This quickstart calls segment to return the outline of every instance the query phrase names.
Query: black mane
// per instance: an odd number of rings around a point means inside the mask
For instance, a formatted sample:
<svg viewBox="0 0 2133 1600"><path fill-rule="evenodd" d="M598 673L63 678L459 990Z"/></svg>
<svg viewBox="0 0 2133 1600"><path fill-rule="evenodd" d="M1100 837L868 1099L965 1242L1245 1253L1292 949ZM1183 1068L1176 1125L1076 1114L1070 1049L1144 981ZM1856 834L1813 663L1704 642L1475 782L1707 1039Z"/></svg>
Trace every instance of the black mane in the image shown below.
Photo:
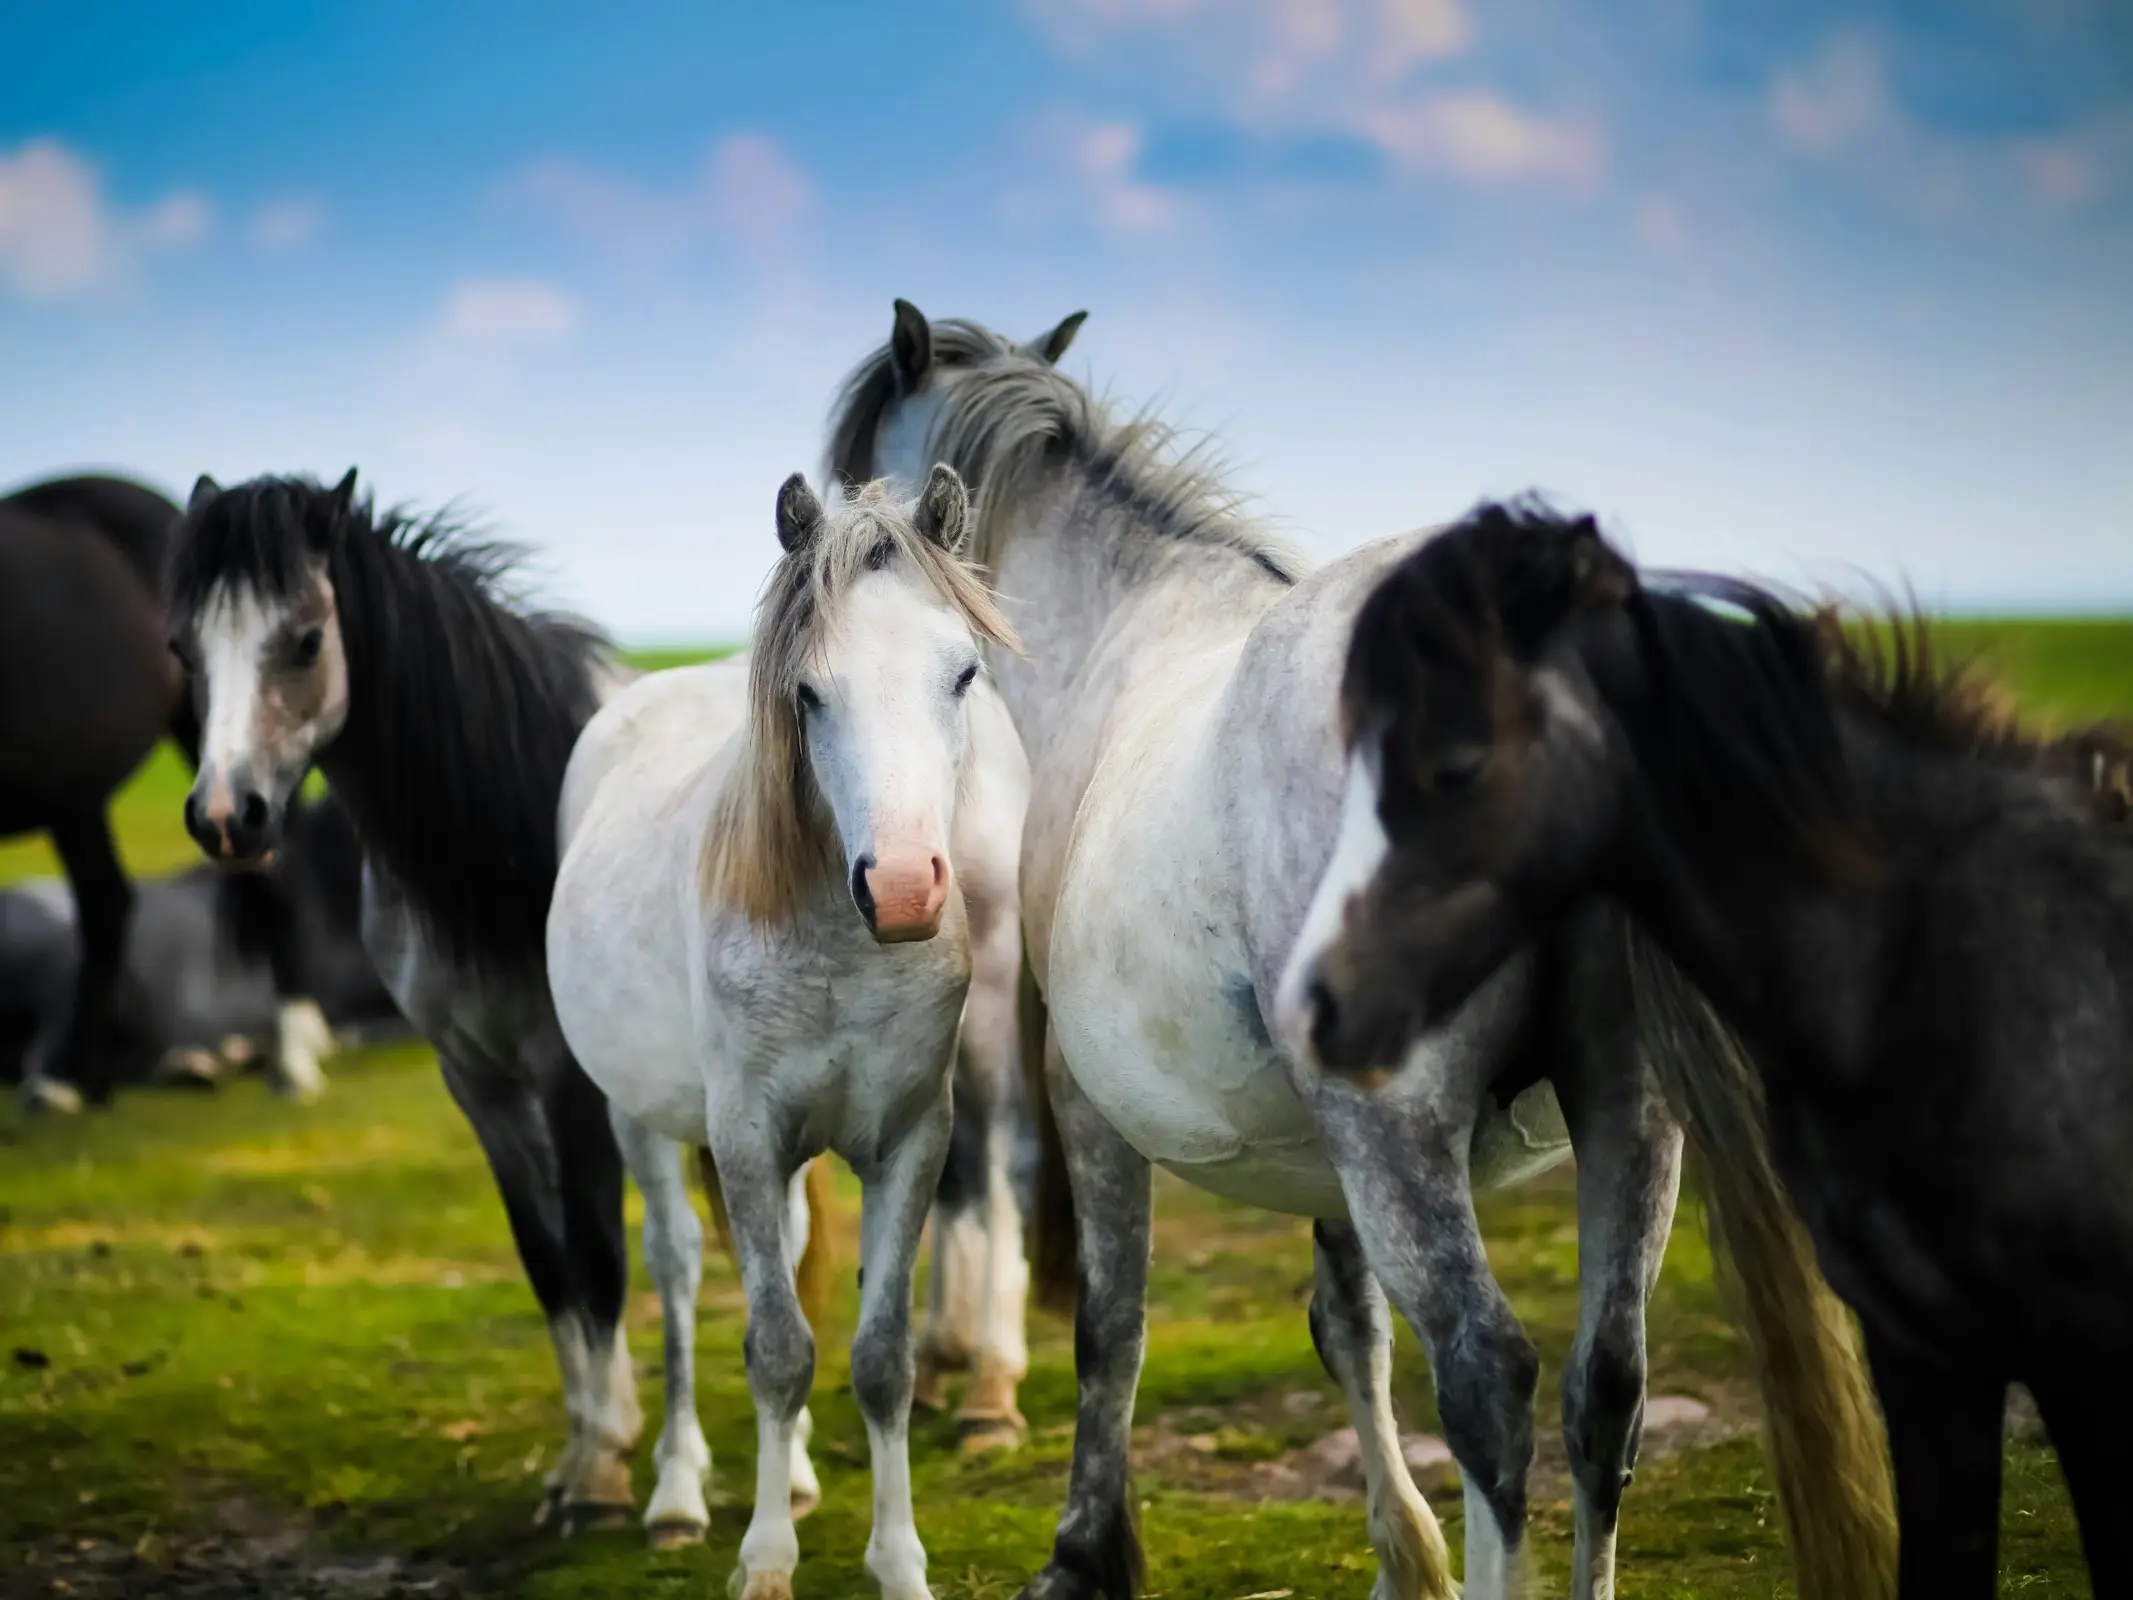
<svg viewBox="0 0 2133 1600"><path fill-rule="evenodd" d="M558 863L556 812L568 754L596 707L595 673L611 647L602 634L575 618L523 610L507 588L522 553L512 545L479 538L442 517L418 519L398 509L377 515L368 500L350 503L311 480L263 478L221 492L184 522L171 565L174 605L181 616L194 611L217 584L234 583L280 598L297 592L318 552L326 551L349 672L348 721L319 764L354 819L368 856L405 896L450 959L494 971L538 970L544 959L546 914Z"/></svg>

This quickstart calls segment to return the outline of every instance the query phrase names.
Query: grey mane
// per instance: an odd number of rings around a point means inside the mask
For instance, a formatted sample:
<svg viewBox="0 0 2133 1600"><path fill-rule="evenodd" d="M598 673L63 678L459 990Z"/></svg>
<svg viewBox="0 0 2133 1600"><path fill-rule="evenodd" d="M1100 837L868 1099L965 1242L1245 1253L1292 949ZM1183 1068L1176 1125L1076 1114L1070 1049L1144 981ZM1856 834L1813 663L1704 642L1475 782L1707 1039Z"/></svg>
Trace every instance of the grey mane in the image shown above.
<svg viewBox="0 0 2133 1600"><path fill-rule="evenodd" d="M1050 364L976 323L949 318L931 323L933 365L963 370L945 390L930 449L935 458L950 463L973 485L977 500L971 555L980 566L996 566L1007 509L1021 503L1037 478L1072 464L1080 469L1087 486L1129 517L1147 540L1209 547L1241 555L1282 586L1293 585L1308 567L1307 560L1250 515L1246 496L1227 482L1225 467L1209 437L1191 438L1146 412L1121 421L1108 404ZM832 418L830 472L856 484L877 476L875 443L881 423L900 395L886 344L863 361L847 380Z"/></svg>

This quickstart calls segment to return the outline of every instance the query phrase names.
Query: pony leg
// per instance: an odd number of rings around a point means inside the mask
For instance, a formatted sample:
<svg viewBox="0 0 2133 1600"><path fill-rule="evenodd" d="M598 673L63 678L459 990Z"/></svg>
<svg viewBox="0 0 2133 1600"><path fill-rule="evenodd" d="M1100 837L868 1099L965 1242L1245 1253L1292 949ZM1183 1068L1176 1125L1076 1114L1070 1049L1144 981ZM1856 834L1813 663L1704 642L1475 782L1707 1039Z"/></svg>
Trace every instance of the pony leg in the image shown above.
<svg viewBox="0 0 2133 1600"><path fill-rule="evenodd" d="M1152 1200L1150 1164L1115 1131L1072 1081L1052 1036L1046 1044L1046 1073L1073 1196L1077 1256L1076 1371L1079 1395L1069 1490L1049 1563L1022 1592L1024 1600L1131 1600L1140 1588L1143 1566L1130 1479L1130 1433L1137 1385L1144 1356Z"/></svg>
<svg viewBox="0 0 2133 1600"><path fill-rule="evenodd" d="M804 1516L820 1502L820 1481L807 1451L812 1435L811 1411L803 1404L794 1423L790 1456L790 1497L795 1518ZM807 1188L809 1167L805 1165L793 1175L788 1185L786 1219L786 1241L790 1259L794 1264L797 1291L798 1268L808 1252L815 1222ZM801 1300L803 1316L807 1315L807 1300Z"/></svg>
<svg viewBox="0 0 2133 1600"><path fill-rule="evenodd" d="M1404 1459L1390 1395L1392 1330L1384 1296L1367 1268L1355 1230L1348 1224L1321 1221L1314 1226L1315 1286L1309 1314L1312 1338L1323 1365L1344 1391L1357 1432L1365 1475L1370 1538L1379 1558L1379 1575L1372 1592L1373 1600L1451 1600L1455 1593L1444 1536L1431 1510L1415 1486Z"/></svg>
<svg viewBox="0 0 2133 1600"><path fill-rule="evenodd" d="M524 1270L546 1317L557 1358L570 1430L565 1447L546 1477L544 1498L535 1515L536 1526L561 1521L583 1448L579 1419L586 1407L591 1341L573 1291L571 1265L563 1228L557 1157L543 1110L521 1068L486 1055L462 1036L447 1033L436 1040L445 1085L472 1127L489 1161Z"/></svg>
<svg viewBox="0 0 2133 1600"><path fill-rule="evenodd" d="M75 1086L92 1105L108 1102L115 1086L110 1047L110 1022L113 994L121 969L135 895L116 854L106 814L100 807L59 819L49 830L74 895L81 952L68 1028L57 1061L58 1076Z"/></svg>
<svg viewBox="0 0 2133 1600"><path fill-rule="evenodd" d="M1658 1276L1678 1194L1682 1138L1636 1050L1634 999L1618 933L1610 917L1596 938L1581 939L1565 952L1574 995L1552 1014L1577 1021L1564 1031L1552 1076L1576 1156L1581 1319L1562 1381L1563 1429L1576 1497L1572 1600L1613 1600L1619 1506L1637 1457L1646 1385L1646 1306Z"/></svg>
<svg viewBox="0 0 2133 1600"><path fill-rule="evenodd" d="M284 997L277 1006L273 1063L277 1090L299 1100L312 1100L322 1095L327 1087L322 1062L333 1053L336 1039L318 1002L308 996Z"/></svg>
<svg viewBox="0 0 2133 1600"><path fill-rule="evenodd" d="M1865 1320L1867 1356L1886 1420L1894 1472L1899 1526L1898 1600L1991 1600L1997 1593L1997 1544L2001 1494L2006 1384L1958 1373L1916 1356Z"/></svg>
<svg viewBox="0 0 2133 1600"><path fill-rule="evenodd" d="M965 1450L1015 1446L1026 1435L1027 1425L1019 1411L1016 1394L1028 1368L1024 1321L1028 1284L1020 1211L1015 1198L1012 1170L1022 1079L1016 1008L1022 953L1019 921L1006 915L973 950L973 976L962 1027L957 1105L959 1117L966 1102L982 1108L977 1122L982 1135L983 1232L973 1252L980 1274L969 1297L975 1308L972 1374L957 1418Z"/></svg>
<svg viewBox="0 0 2133 1600"><path fill-rule="evenodd" d="M645 1197L644 1255L661 1297L665 1386L664 1424L654 1455L659 1478L643 1521L655 1549L700 1542L709 1526L704 1487L712 1466L711 1453L700 1424L694 1397L694 1343L696 1310L702 1271L702 1226L685 1187L680 1147L610 1107L613 1126L627 1168Z"/></svg>
<svg viewBox="0 0 2133 1600"><path fill-rule="evenodd" d="M913 1383L913 1346L910 1311L912 1281L929 1202L937 1184L950 1137L950 1097L945 1095L883 1157L874 1171L863 1174L865 1197L862 1227L863 1286L859 1320L851 1350L852 1391L867 1425L873 1476L873 1522L865 1563L887 1600L930 1600L924 1551L915 1526L910 1475L908 1429Z"/></svg>
<svg viewBox="0 0 2133 1600"><path fill-rule="evenodd" d="M1446 1441L1462 1472L1465 1503L1465 1594L1469 1600L1502 1600L1525 1592L1524 1537L1538 1356L1489 1269L1470 1193L1467 1160L1473 1118L1396 1100L1397 1088L1378 1095L1326 1077L1316 1086L1317 1111L1366 1257L1386 1296L1418 1332L1430 1354Z"/></svg>
<svg viewBox="0 0 2133 1600"><path fill-rule="evenodd" d="M620 1328L629 1271L623 1213L623 1166L604 1097L569 1054L557 1034L546 1064L543 1110L557 1161L557 1187L575 1323L585 1342L580 1403L574 1417L579 1449L562 1487L566 1529L617 1524L628 1517L633 1503L629 1458L644 1424L629 1353Z"/></svg>
<svg viewBox="0 0 2133 1600"><path fill-rule="evenodd" d="M1013 1187L1011 1127L996 1115L987 1131L983 1274L974 1369L957 1419L965 1451L1017 1446L1027 1434L1027 1424L1018 1408L1017 1391L1029 1368L1024 1321L1029 1273L1023 1246L1023 1224Z"/></svg>
<svg viewBox="0 0 2133 1600"><path fill-rule="evenodd" d="M734 1600L790 1600L799 1551L793 1512L793 1465L798 1425L813 1378L816 1346L794 1286L797 1257L791 1246L797 1188L781 1159L738 1117L713 1116L710 1145L748 1306L744 1351L747 1374L757 1414L758 1443L754 1507L729 1589ZM801 1227L805 1224L804 1194L798 1206Z"/></svg>

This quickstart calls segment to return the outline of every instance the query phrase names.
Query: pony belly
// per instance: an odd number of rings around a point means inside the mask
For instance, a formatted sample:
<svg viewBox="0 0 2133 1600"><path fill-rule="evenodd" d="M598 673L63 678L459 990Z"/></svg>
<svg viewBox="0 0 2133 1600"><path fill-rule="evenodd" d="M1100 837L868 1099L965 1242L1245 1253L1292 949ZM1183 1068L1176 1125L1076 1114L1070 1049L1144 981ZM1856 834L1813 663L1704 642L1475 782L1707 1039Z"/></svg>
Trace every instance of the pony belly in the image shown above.
<svg viewBox="0 0 2133 1600"><path fill-rule="evenodd" d="M1346 1208L1339 1181L1307 1108L1297 1096L1284 1058L1246 1031L1229 996L1181 997L1167 1005L1158 985L1143 991L1153 1004L1145 1011L1132 993L1078 995L1066 984L1050 1012L1075 1081L1116 1130L1146 1158L1208 1192L1266 1209L1311 1217L1345 1218Z"/></svg>

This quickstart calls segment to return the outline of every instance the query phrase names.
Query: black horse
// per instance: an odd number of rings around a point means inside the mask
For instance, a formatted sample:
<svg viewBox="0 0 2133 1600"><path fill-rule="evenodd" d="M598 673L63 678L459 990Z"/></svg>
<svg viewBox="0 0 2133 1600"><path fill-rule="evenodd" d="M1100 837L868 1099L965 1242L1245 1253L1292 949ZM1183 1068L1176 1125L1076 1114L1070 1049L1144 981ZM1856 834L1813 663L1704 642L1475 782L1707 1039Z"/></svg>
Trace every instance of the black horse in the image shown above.
<svg viewBox="0 0 2133 1600"><path fill-rule="evenodd" d="M1336 1069L1400 1060L1402 1042L1456 1006L1503 956L1597 893L1619 900L1746 1046L1732 1073L1706 1066L1668 1087L1718 1177L1769 1144L1832 1284L1858 1313L1893 1452L1905 1600L1977 1600L1995 1593L2005 1393L2017 1381L2033 1391L2069 1483L2097 1596L2133 1596L2133 1520L2126 1513L2133 1431L2133 831L2125 826L2126 746L2108 735L2044 742L2026 735L1973 673L1941 664L1922 622L1862 632L1741 583L1698 577L1650 587L1592 528L1531 508L1486 507L1403 562L1358 614L1343 707L1359 767L1374 776L1373 856L1305 987L1318 1053Z"/></svg>
<svg viewBox="0 0 2133 1600"><path fill-rule="evenodd" d="M108 1046L112 992L120 967L134 897L115 850L106 815L107 801L168 731L181 701L182 673L167 648L161 583L165 549L178 507L150 489L114 477L78 477L41 483L0 500L0 836L48 831L72 887L82 945L65 1036L54 1057L54 1071L97 1101L108 1095L113 1078Z"/></svg>

